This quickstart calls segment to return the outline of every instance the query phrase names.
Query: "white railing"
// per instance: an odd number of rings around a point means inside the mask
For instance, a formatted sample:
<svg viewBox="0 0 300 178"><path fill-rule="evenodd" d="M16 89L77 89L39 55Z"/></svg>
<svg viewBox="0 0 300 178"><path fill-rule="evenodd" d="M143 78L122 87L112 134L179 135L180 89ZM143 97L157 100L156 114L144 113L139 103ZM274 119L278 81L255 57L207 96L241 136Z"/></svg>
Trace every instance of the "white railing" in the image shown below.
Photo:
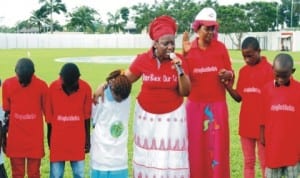
<svg viewBox="0 0 300 178"><path fill-rule="evenodd" d="M148 48L151 46L152 42L147 34L76 34L70 33L48 34L12 34L0 33L0 49L37 48ZM269 50L281 50L281 32L261 32L259 33L244 33L243 38L250 35L256 37L260 40L260 44L262 49ZM290 49L293 51L300 51L300 45L298 44L300 41L300 31L294 31L290 43ZM218 38L225 44L228 49L237 49L229 35L219 34ZM181 41L182 35L178 34L176 40L176 47L181 49ZM193 39L194 35L190 38Z"/></svg>

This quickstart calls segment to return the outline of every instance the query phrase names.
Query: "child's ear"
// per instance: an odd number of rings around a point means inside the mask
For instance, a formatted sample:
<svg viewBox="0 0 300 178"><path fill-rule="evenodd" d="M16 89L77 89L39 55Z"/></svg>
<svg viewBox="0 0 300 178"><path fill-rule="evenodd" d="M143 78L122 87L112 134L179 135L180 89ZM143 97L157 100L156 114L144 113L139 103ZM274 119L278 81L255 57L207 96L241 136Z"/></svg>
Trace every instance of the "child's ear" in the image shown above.
<svg viewBox="0 0 300 178"><path fill-rule="evenodd" d="M261 53L261 48L260 48L256 51L259 53Z"/></svg>
<svg viewBox="0 0 300 178"><path fill-rule="evenodd" d="M292 75L296 70L296 68L293 68L292 71Z"/></svg>

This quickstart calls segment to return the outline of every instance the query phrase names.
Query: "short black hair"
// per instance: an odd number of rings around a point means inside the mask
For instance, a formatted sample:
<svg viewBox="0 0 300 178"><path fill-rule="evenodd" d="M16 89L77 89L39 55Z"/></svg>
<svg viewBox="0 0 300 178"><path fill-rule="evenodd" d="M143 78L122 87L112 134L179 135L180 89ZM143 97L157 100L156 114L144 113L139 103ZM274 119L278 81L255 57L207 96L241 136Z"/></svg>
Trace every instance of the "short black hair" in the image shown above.
<svg viewBox="0 0 300 178"><path fill-rule="evenodd" d="M294 67L294 62L292 56L286 53L280 53L274 58L273 65L274 67L275 65L275 63L279 65L276 67L279 67L281 69L293 69Z"/></svg>
<svg viewBox="0 0 300 178"><path fill-rule="evenodd" d="M66 65L65 63L61 69L60 73L60 77L62 78L64 84L68 86L71 86L72 85L79 80L80 74L80 73L79 69L76 64L72 63L66 63Z"/></svg>
<svg viewBox="0 0 300 178"><path fill-rule="evenodd" d="M15 67L15 72L18 77L19 83L23 86L25 87L30 84L31 80L32 77L35 71L34 65L31 59L27 58L20 58L17 63Z"/></svg>
<svg viewBox="0 0 300 178"><path fill-rule="evenodd" d="M250 37L245 38L242 43L242 49L245 49L250 47L256 51L260 49L260 46L258 40L254 37L250 36Z"/></svg>

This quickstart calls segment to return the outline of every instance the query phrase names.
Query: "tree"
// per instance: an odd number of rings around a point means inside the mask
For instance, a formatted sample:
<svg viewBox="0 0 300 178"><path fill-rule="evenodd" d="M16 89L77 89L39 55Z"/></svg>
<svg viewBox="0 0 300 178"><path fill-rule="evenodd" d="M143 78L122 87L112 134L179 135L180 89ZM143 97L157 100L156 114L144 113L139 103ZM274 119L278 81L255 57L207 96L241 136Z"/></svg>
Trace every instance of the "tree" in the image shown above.
<svg viewBox="0 0 300 178"><path fill-rule="evenodd" d="M168 1L163 1L161 6L165 8L157 8L161 10L161 13L159 14L163 14L163 13L162 9L166 8L165 13L170 15L176 19L178 25L178 29L177 31L178 33L182 33L185 31L191 31L191 27L193 20L194 22L195 17L200 10L201 8L202 10L203 5L198 2L199 3L197 3L192 0L172 0ZM206 1L203 3L211 3L210 1ZM209 6L213 6L213 3L209 5Z"/></svg>
<svg viewBox="0 0 300 178"><path fill-rule="evenodd" d="M300 8L300 4L299 0L281 0L282 3L281 4L279 7L278 16L279 23L284 27L285 25L289 27L298 27L299 25ZM292 6L293 4L293 8Z"/></svg>
<svg viewBox="0 0 300 178"><path fill-rule="evenodd" d="M95 32L96 30L96 28L95 23L99 23L101 21L100 18L97 19L98 12L94 9L86 6L82 6L77 8L71 13L69 13L70 22L67 24L67 28L72 31L83 32Z"/></svg>
<svg viewBox="0 0 300 178"><path fill-rule="evenodd" d="M26 20L18 22L16 26L17 28L17 32L18 32L23 29L30 29L32 27L32 23L28 20Z"/></svg>
<svg viewBox="0 0 300 178"><path fill-rule="evenodd" d="M0 32L5 33L14 33L19 31L14 27L0 26Z"/></svg>
<svg viewBox="0 0 300 178"><path fill-rule="evenodd" d="M125 31L124 30L124 28L126 24L126 22L121 19L121 14L119 10L114 14L110 13L111 12L107 13L108 17L108 24L106 28L106 31L109 32L117 33Z"/></svg>
<svg viewBox="0 0 300 178"><path fill-rule="evenodd" d="M248 3L244 6L242 6L251 23L247 24L250 26L250 31L256 32L269 31L275 31L276 27L277 9L277 3L275 2L270 3L268 2L257 2L253 1L255 2Z"/></svg>
<svg viewBox="0 0 300 178"><path fill-rule="evenodd" d="M157 2L150 6L150 5L143 3L144 4L140 3L139 4L132 7L132 10L134 10L136 15L134 16L134 20L137 26L137 31L139 32L145 28L147 27L151 20L152 20L156 17L162 15L169 15L175 18L178 24L178 33L181 33L185 31L190 31L191 27L191 23L193 22L195 17L201 8L202 6L199 1L197 3L192 0L165 0L160 3L157 3ZM215 3L212 1L208 0L203 3L205 3L213 5Z"/></svg>
<svg viewBox="0 0 300 178"><path fill-rule="evenodd" d="M240 49L242 37L243 37L243 33L250 31L250 22L246 14L242 9L239 4L233 4L235 5L223 6L217 6L217 10L219 26L219 32L222 33L228 34L232 41L235 46L239 49Z"/></svg>
<svg viewBox="0 0 300 178"><path fill-rule="evenodd" d="M126 24L128 22L129 18L129 14L130 12L128 8L126 7L124 7L120 9L120 14L122 19L125 23Z"/></svg>
<svg viewBox="0 0 300 178"><path fill-rule="evenodd" d="M39 0L40 3L45 3L41 6L40 10L47 16L50 15L50 30L52 34L53 32L53 22L54 24L53 17L53 13L60 14L61 12L66 13L67 11L66 7L64 3L62 3L62 0Z"/></svg>
<svg viewBox="0 0 300 178"><path fill-rule="evenodd" d="M137 14L133 16L134 21L136 25L137 31L139 33L144 29L148 27L148 25L154 17L156 17L154 13L155 13L153 5L151 7L149 4L143 3L139 3L136 5L132 6L132 10L136 12L134 13Z"/></svg>
<svg viewBox="0 0 300 178"><path fill-rule="evenodd" d="M299 27L300 15L300 0L293 0L293 20L292 18L293 22L292 25L295 27Z"/></svg>
<svg viewBox="0 0 300 178"><path fill-rule="evenodd" d="M62 27L58 21L54 21L52 25L54 31L63 31L63 25Z"/></svg>
<svg viewBox="0 0 300 178"><path fill-rule="evenodd" d="M31 27L36 26L38 27L39 33L43 32L47 31L42 29L48 28L46 27L50 22L50 21L47 17L46 13L45 12L42 8L41 8L37 10L32 12L32 14L29 19L28 21L31 25ZM22 28L17 28L20 29Z"/></svg>

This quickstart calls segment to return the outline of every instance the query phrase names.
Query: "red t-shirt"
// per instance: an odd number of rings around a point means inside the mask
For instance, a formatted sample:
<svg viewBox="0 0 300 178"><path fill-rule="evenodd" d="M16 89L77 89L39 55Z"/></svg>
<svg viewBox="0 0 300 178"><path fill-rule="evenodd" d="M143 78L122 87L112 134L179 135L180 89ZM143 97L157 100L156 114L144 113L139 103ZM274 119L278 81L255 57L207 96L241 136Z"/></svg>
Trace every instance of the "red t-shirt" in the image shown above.
<svg viewBox="0 0 300 178"><path fill-rule="evenodd" d="M30 84L26 87L22 87L19 83L17 77L13 77L6 80L3 84L2 95L3 111L10 111L9 125L7 141L6 154L10 157L18 157L41 158L44 156L44 131L43 127L44 123L43 119L44 109L47 91L47 84L43 81L35 76L33 76Z"/></svg>
<svg viewBox="0 0 300 178"><path fill-rule="evenodd" d="M240 110L239 125L239 132L240 136L244 137L253 138L259 138L260 118L261 116L259 112L257 112L257 105L261 98L261 91L263 86L268 82L272 81L274 77L273 78L273 73L272 66L265 57L262 57L260 63L254 66L246 65L240 69L239 74L237 85L237 92L242 96L242 101Z"/></svg>
<svg viewBox="0 0 300 178"><path fill-rule="evenodd" d="M50 161L54 162L57 161L65 161L70 160L74 161L79 160L83 160L85 155L84 147L85 145L85 119L89 119L91 115L92 100L91 89L89 85L84 80L79 80L79 87L78 91L68 96L62 89L62 82L60 78L51 84L49 88L49 93L47 101L47 108L46 119L47 123L51 123L52 127L50 146Z"/></svg>
<svg viewBox="0 0 300 178"><path fill-rule="evenodd" d="M200 49L198 45L198 37L192 43L192 47L186 56L186 60L188 64L189 72L192 87L188 99L192 101L212 102L221 101L225 101L226 97L225 96L225 89L223 85L219 80L218 75L219 70L222 69L232 70L230 58L227 50L223 43L216 40L213 40L209 46L205 49Z"/></svg>
<svg viewBox="0 0 300 178"><path fill-rule="evenodd" d="M137 98L140 105L147 111L151 113L157 113L157 114L169 112L174 110L180 106L183 101L183 97L179 95L178 88L178 74L171 61L166 61L160 62L154 57L152 49L147 52L139 55L138 55L131 65L129 69L133 74L139 77L142 76L142 83L141 90ZM182 65L183 70L187 73L188 71L186 64L183 60ZM180 57L179 53L176 55Z"/></svg>
<svg viewBox="0 0 300 178"><path fill-rule="evenodd" d="M263 89L262 94L262 103L261 101L262 115L263 122L265 125L265 144L266 166L270 168L277 168L285 166L291 166L295 165L298 161L299 149L299 137L300 113L300 83L293 80L292 79L288 87L284 86L276 87L273 81L269 82Z"/></svg>

